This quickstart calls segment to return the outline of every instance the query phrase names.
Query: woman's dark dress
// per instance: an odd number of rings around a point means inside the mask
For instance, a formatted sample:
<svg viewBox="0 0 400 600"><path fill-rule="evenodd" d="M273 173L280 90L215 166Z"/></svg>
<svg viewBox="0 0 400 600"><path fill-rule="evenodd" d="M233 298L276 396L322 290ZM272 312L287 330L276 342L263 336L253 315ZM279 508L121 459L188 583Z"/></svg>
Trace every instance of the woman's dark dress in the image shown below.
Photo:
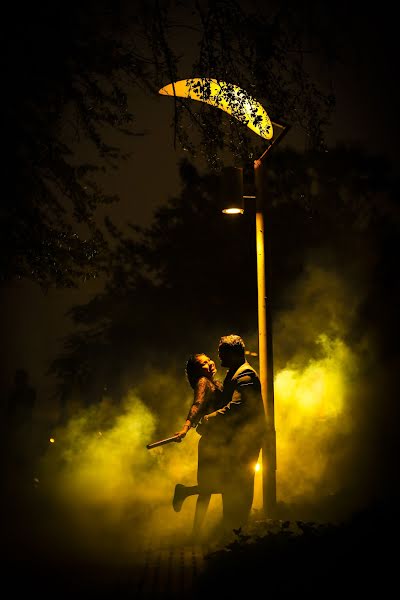
<svg viewBox="0 0 400 600"><path fill-rule="evenodd" d="M201 489L199 493L217 493L221 491L221 483L224 470L221 449L221 439L217 434L214 427L212 432L207 428L202 429L201 424L201 420L203 416L221 408L224 404L222 389L222 385L218 382L214 382L205 377L201 377L198 381L194 390L194 398L193 403L189 411L187 418L196 429L200 436L198 447L198 456L197 483Z"/></svg>

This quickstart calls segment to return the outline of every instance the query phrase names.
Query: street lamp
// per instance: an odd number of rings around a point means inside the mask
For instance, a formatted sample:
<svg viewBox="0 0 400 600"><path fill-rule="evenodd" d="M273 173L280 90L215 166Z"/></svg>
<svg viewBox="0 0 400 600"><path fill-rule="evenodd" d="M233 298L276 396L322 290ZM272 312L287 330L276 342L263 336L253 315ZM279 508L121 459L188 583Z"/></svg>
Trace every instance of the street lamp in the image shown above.
<svg viewBox="0 0 400 600"><path fill-rule="evenodd" d="M277 134L260 158L254 161L254 194L242 196L240 204L239 191L243 189L243 169L238 167L227 167L222 170L222 201L224 202L222 211L226 214L244 214L243 198L249 199L254 198L256 203L256 244L257 266L259 369L259 373L266 421L266 435L263 442L262 453L262 474L263 508L266 517L273 517L276 513L276 440L274 394L273 344L272 327L271 298L271 274L270 243L268 209L268 198L265 192L262 171L263 160L271 148L288 130L287 126L274 124L278 129ZM236 182L235 191L230 190Z"/></svg>
<svg viewBox="0 0 400 600"><path fill-rule="evenodd" d="M271 304L270 275L270 238L267 231L270 219L264 218L267 207L267 200L264 190L261 168L263 159L271 148L287 132L288 127L272 122L264 108L244 90L235 85L213 79L203 78L180 80L163 87L158 93L165 95L191 98L217 107L233 116L251 129L258 135L269 141L269 145L260 158L254 161L254 175L255 195L243 196L243 169L238 167L226 167L222 173L222 200L226 203L222 211L227 214L244 214L243 198L254 198L256 202L256 234L259 350L259 372L266 422L266 433L262 449L263 509L266 517L274 517L276 510L276 437L274 411L274 385Z"/></svg>

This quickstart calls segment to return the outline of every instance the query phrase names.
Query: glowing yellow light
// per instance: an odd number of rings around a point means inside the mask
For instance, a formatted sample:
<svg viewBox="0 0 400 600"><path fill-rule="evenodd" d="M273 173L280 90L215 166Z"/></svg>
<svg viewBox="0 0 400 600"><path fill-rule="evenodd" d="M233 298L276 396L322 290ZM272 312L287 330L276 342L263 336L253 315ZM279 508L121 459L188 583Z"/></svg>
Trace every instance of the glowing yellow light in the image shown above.
<svg viewBox="0 0 400 600"><path fill-rule="evenodd" d="M55 441L55 439L54 438L50 438L49 441L50 443L54 443Z"/></svg>
<svg viewBox="0 0 400 600"><path fill-rule="evenodd" d="M257 463L255 466L255 470L256 472L260 471L261 467L260 463Z"/></svg>
<svg viewBox="0 0 400 600"><path fill-rule="evenodd" d="M222 212L226 214L243 214L244 212L244 210L239 208L226 208L228 209L224 209Z"/></svg>
<svg viewBox="0 0 400 600"><path fill-rule="evenodd" d="M200 101L217 107L231 115L247 126L258 135L265 139L271 139L273 136L273 128L272 123L267 113L261 104L253 98L243 89L236 85L219 80L204 78L189 79L181 80L165 86L158 91L161 95L184 97Z"/></svg>

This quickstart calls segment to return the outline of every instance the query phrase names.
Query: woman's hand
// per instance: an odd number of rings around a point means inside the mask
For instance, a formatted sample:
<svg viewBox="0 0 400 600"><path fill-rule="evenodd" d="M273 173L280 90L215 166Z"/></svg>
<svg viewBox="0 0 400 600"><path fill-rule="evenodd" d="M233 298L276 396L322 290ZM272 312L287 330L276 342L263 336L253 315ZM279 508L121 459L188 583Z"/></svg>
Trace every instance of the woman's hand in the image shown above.
<svg viewBox="0 0 400 600"><path fill-rule="evenodd" d="M202 421L203 424L208 424L213 421L213 417L214 418L216 413L214 412L215 413L210 413L203 416Z"/></svg>
<svg viewBox="0 0 400 600"><path fill-rule="evenodd" d="M190 428L190 425L186 424L185 424L183 428L179 431L175 433L176 436L180 436L178 437L182 440L186 435Z"/></svg>

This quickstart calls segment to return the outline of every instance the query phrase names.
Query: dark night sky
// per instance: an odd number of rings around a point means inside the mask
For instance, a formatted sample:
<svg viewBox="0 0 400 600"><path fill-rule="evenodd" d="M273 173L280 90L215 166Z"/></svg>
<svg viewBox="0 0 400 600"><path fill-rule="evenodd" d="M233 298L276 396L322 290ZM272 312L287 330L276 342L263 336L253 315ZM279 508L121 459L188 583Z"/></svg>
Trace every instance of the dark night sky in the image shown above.
<svg viewBox="0 0 400 600"><path fill-rule="evenodd" d="M359 14L347 15L345 5L337 9L340 19L333 27L344 27L349 46L338 49L347 59L335 69L332 81L337 99L336 111L327 138L330 145L341 140L358 142L372 153L386 153L397 163L399 155L396 131L399 94L396 88L397 64L394 53L395 43L394 19L389 17L392 9L375 14L375 10L363 7ZM146 132L145 136L123 141L124 145L135 152L132 159L120 165L119 171L103 178L107 191L120 194L121 202L111 210L111 216L120 225L128 221L143 224L150 223L154 208L179 191L178 161L184 153L173 149L172 104L168 98L143 96L132 99L140 123ZM45 296L31 283L15 283L9 286L4 296L2 335L7 350L4 363L3 386L9 383L16 367L25 367L30 372L33 383L39 388L39 396L45 397L49 392L50 382L43 379L47 363L60 348L60 338L69 329L69 321L64 315L69 306L87 299L99 289L99 283L92 281L79 290L65 291L51 291ZM302 148L303 142L298 132L293 128L284 142ZM179 70L182 78L186 76L185 65ZM317 75L324 78L326 73L321 72ZM188 42L183 38L182 46Z"/></svg>

